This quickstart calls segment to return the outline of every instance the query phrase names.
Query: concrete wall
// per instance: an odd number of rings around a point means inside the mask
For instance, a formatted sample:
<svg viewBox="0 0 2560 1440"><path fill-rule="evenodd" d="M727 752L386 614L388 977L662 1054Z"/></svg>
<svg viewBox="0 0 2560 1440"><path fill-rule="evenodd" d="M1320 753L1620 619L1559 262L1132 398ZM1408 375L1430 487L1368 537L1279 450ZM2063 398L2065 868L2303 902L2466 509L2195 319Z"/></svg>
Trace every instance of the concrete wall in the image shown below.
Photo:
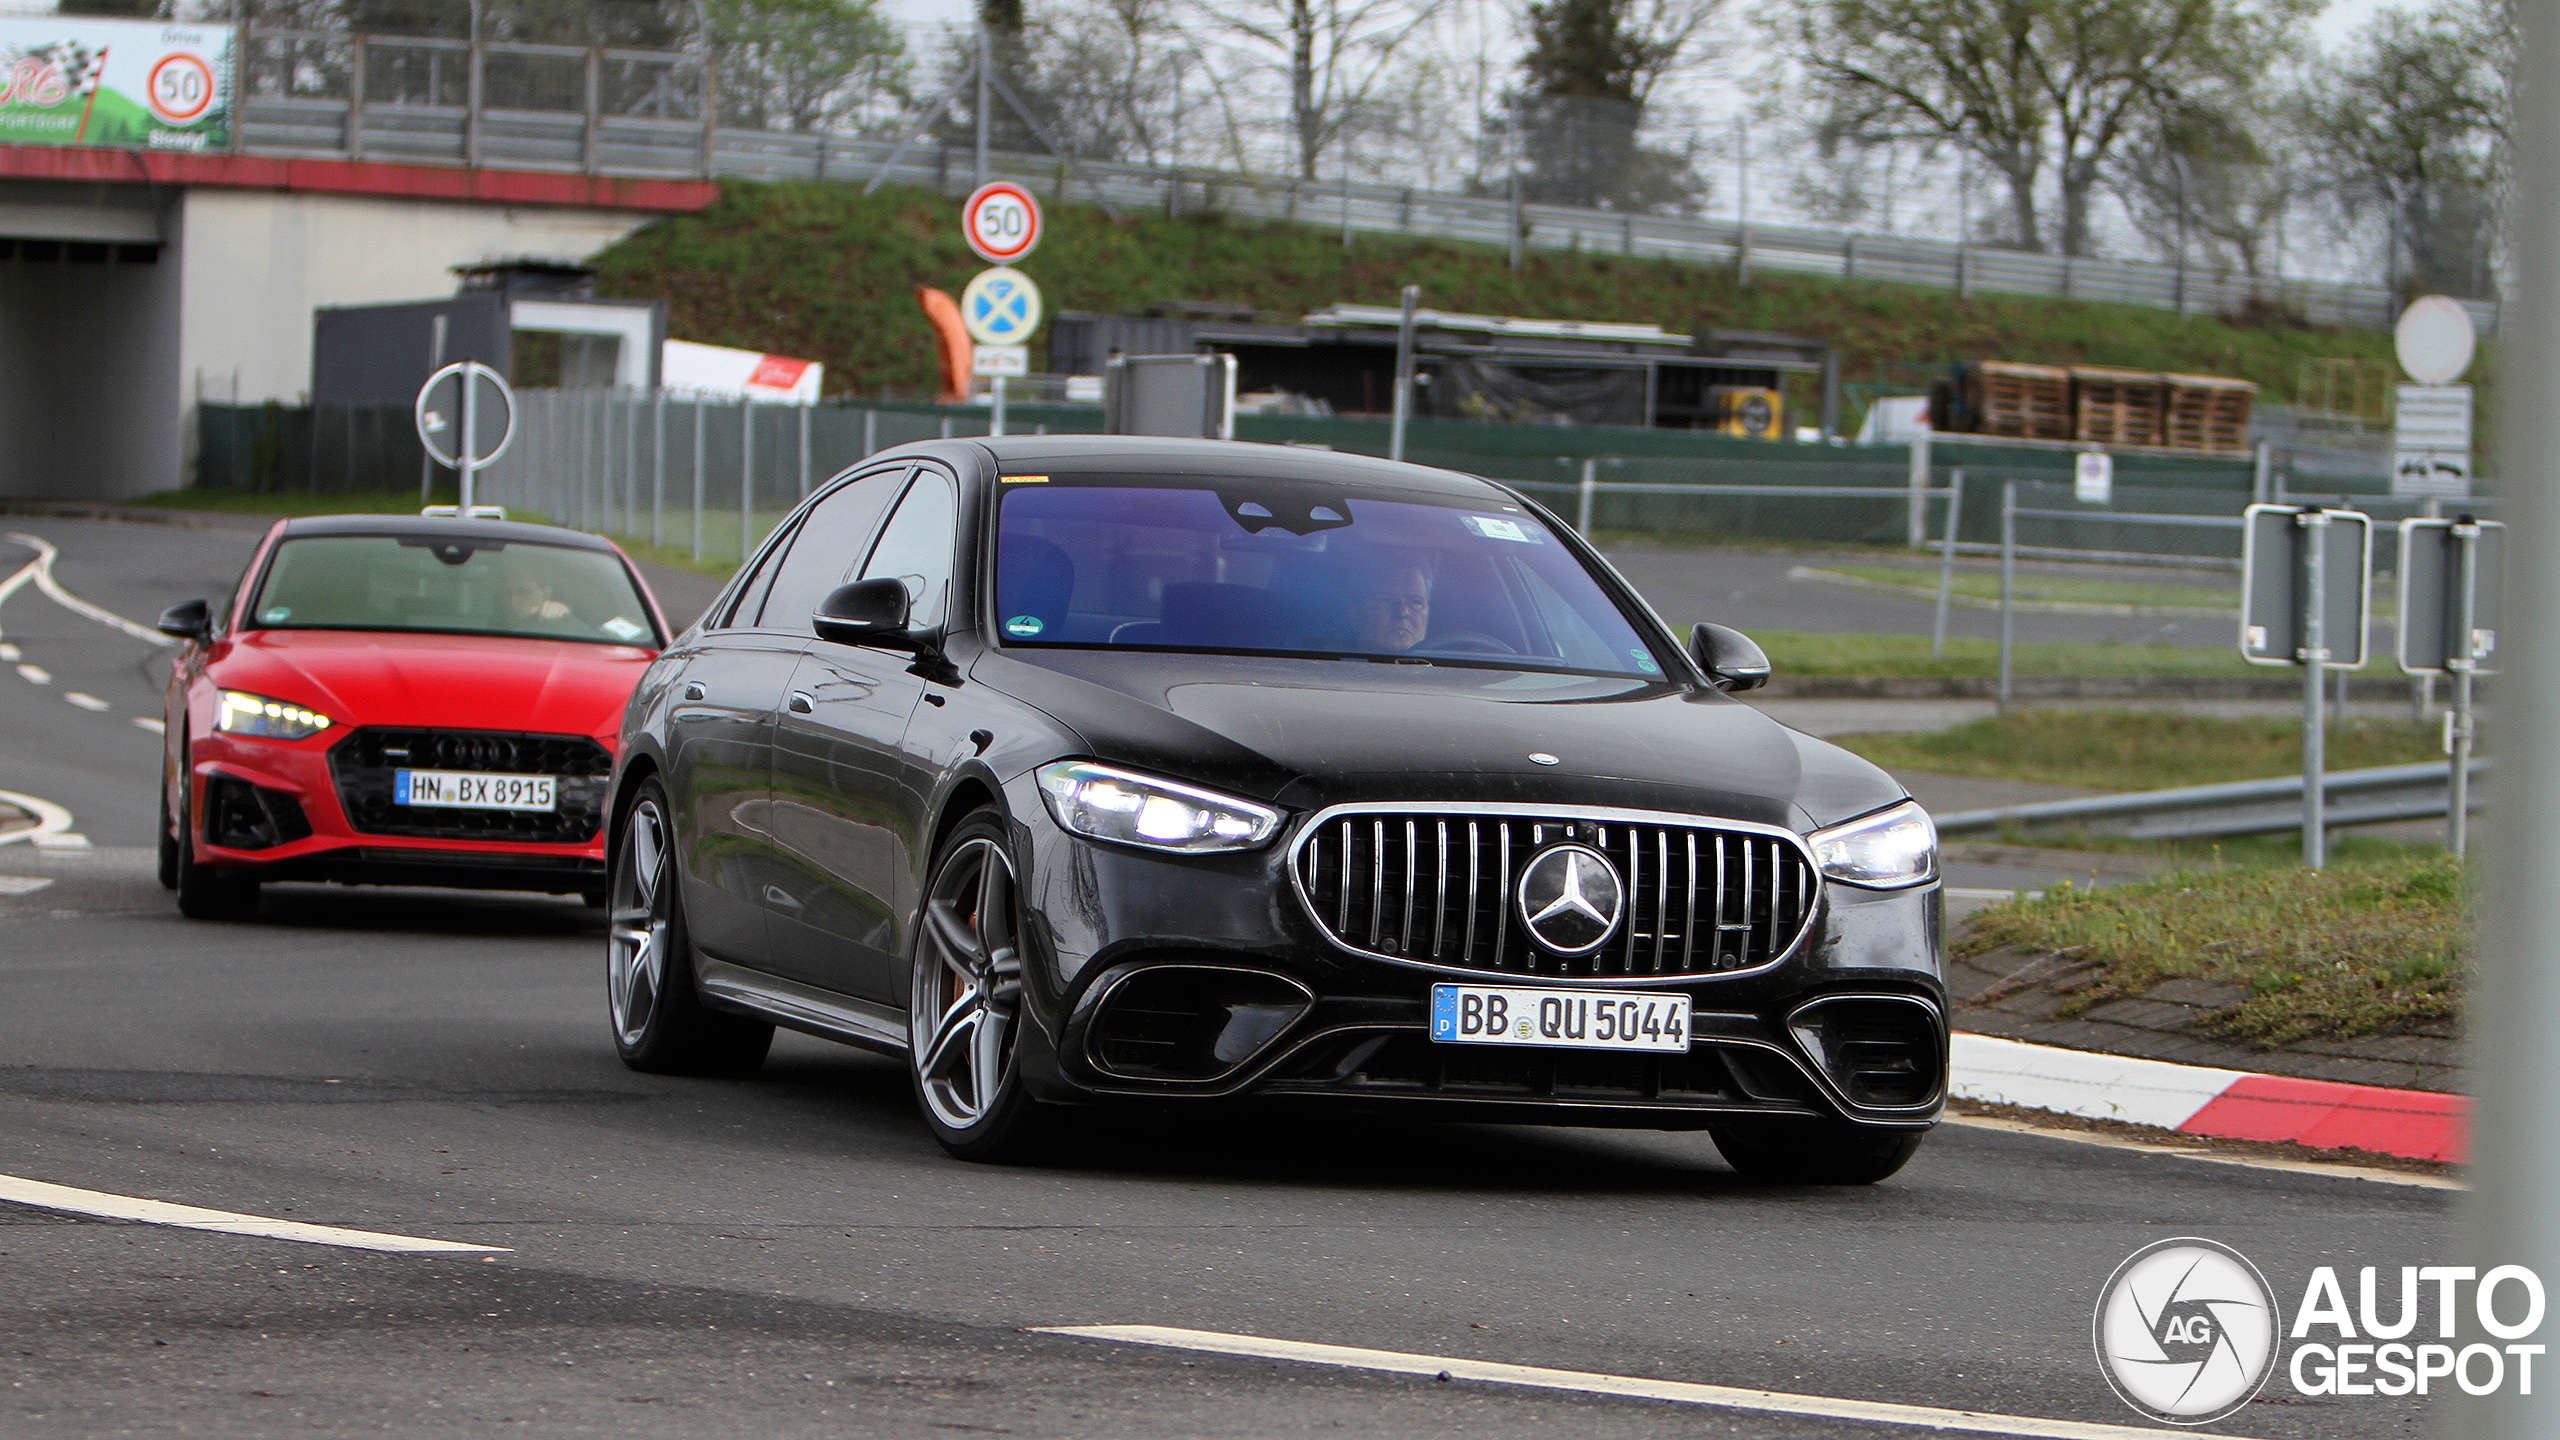
<svg viewBox="0 0 2560 1440"><path fill-rule="evenodd" d="M241 190L191 189L185 195L185 310L179 367L191 388L200 373L206 397L229 400L236 377L242 401L298 400L310 387L312 312L316 307L433 299L454 293L456 282L448 267L508 256L582 259L657 217L643 213L546 207L515 207Z"/></svg>

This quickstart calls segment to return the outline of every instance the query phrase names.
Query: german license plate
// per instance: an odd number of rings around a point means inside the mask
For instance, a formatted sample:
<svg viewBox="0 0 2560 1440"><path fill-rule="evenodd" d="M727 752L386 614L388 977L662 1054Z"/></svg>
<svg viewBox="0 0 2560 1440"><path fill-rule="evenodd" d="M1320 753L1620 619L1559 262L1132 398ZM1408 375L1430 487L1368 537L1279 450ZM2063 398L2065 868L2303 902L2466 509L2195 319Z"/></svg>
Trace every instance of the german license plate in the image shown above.
<svg viewBox="0 0 2560 1440"><path fill-rule="evenodd" d="M536 812L556 812L556 777L544 775L514 775L403 769L395 771L395 804L432 808L465 808Z"/></svg>
<svg viewBox="0 0 2560 1440"><path fill-rule="evenodd" d="M1689 1047L1689 996L1651 992L1541 989L1440 984L1432 988L1431 1037L1436 1042L1626 1051L1685 1052Z"/></svg>

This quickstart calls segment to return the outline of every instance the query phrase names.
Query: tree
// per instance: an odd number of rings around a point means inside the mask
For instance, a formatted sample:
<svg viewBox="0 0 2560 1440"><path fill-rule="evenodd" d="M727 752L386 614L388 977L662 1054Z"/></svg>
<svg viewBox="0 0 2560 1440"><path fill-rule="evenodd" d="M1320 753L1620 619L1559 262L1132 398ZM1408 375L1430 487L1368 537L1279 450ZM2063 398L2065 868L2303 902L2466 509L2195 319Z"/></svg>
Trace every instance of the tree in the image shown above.
<svg viewBox="0 0 2560 1440"><path fill-rule="evenodd" d="M2312 88L2305 105L2316 158L2329 194L2347 216L2386 221L2390 250L2386 267L2396 282L2457 294L2486 293L2491 245L2505 188L2509 118L2508 89L2516 54L2515 16L2503 0L2449 0L2423 15L2382 11L2359 32L2344 63Z"/></svg>
<svg viewBox="0 0 2560 1440"><path fill-rule="evenodd" d="M741 125L806 132L828 128L863 99L866 86L895 86L903 83L904 46L895 28L880 15L873 0L707 0L706 11L718 64L723 120Z"/></svg>
<svg viewBox="0 0 2560 1440"><path fill-rule="evenodd" d="M2049 169L2058 183L2061 213L2056 238L2064 254L2088 254L2094 202L2118 148L2147 116L2200 92L2247 91L2290 47L2314 0L1797 0L1779 23L1796 45L1817 100L1840 135L1860 141L1934 140L1952 143L1990 165L2008 186L2011 240L2025 249L2046 250L2048 229L2038 195Z"/></svg>
<svg viewBox="0 0 2560 1440"><path fill-rule="evenodd" d="M1208 8L1199 24L1205 35L1219 38L1243 71L1277 78L1285 92L1285 132L1292 166L1303 179L1316 179L1326 154L1373 115L1372 106L1383 96L1402 48L1442 6L1446 0L1226 0Z"/></svg>
<svg viewBox="0 0 2560 1440"><path fill-rule="evenodd" d="M2143 117L2111 173L2114 189L2137 227L2165 255L2200 252L2253 277L2273 273L2282 221L2307 192L2307 178L2293 142L2300 139L2299 104L2281 96L2264 104L2226 105L2190 101L2167 105Z"/></svg>
<svg viewBox="0 0 2560 1440"><path fill-rule="evenodd" d="M1512 102L1525 153L1524 195L1539 202L1608 207L1632 211L1691 207L1704 188L1685 153L1645 147L1639 141L1654 88L1687 60L1722 0L1532 0L1523 13L1530 44L1520 63L1524 89Z"/></svg>
<svg viewBox="0 0 2560 1440"><path fill-rule="evenodd" d="M1188 57L1182 35L1175 25L1173 0L1096 0L1042 17L1032 25L1033 46L1046 90L1057 105L1059 142L1080 155L1157 164L1168 158L1176 127L1178 79Z"/></svg>

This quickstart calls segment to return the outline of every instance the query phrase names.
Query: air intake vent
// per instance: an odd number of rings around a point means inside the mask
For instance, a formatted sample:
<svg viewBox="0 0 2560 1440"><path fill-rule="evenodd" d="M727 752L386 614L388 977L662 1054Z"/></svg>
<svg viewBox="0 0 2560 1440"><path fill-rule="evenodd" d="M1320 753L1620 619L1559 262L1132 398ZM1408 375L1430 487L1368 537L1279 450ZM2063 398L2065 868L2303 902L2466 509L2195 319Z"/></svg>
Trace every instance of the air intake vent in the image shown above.
<svg viewBox="0 0 2560 1440"><path fill-rule="evenodd" d="M1912 1109L1935 1104L1943 1088L1947 1068L1945 1031L1936 1011L1914 998L1845 996L1817 1000L1799 1009L1789 1021L1790 1032L1842 1093L1855 1105L1881 1109Z"/></svg>
<svg viewBox="0 0 2560 1440"><path fill-rule="evenodd" d="M1709 826L1580 818L1562 815L1364 811L1329 811L1302 833L1292 857L1297 883L1311 918L1344 947L1373 955L1504 974L1564 978L1622 978L1721 973L1761 966L1787 953L1811 916L1816 892L1813 869L1792 837ZM1622 915L1599 947L1574 956L1555 953L1535 942L1513 904L1523 870L1542 850L1570 840L1607 858L1619 881Z"/></svg>

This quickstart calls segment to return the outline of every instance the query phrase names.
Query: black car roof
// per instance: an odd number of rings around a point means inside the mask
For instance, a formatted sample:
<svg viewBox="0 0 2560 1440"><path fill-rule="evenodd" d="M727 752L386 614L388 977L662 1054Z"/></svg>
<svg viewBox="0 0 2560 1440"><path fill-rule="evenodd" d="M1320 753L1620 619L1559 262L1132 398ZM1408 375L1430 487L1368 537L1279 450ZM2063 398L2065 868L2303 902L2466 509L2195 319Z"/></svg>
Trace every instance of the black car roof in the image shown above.
<svg viewBox="0 0 2560 1440"><path fill-rule="evenodd" d="M386 536L419 536L548 545L609 552L613 547L601 537L566 528L520 522L446 517L390 515L340 515L296 518L285 522L284 538L325 535Z"/></svg>
<svg viewBox="0 0 2560 1440"><path fill-rule="evenodd" d="M1281 444L1119 435L1052 435L973 439L994 458L1000 472L1013 473L1049 465L1076 471L1121 470L1131 473L1296 479L1484 499L1491 482L1462 472L1363 455Z"/></svg>

